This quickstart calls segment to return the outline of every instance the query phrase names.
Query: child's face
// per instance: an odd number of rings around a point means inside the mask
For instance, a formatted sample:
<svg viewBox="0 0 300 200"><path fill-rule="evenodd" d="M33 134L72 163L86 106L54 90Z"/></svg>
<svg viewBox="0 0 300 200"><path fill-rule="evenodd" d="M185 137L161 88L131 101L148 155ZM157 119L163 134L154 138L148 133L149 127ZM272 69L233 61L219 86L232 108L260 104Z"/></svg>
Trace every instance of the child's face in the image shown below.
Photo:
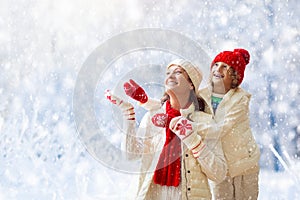
<svg viewBox="0 0 300 200"><path fill-rule="evenodd" d="M232 82L232 78L230 74L230 66L225 63L221 62L217 62L212 66L211 73L211 79L214 87L223 87L225 93L229 90L230 90Z"/></svg>

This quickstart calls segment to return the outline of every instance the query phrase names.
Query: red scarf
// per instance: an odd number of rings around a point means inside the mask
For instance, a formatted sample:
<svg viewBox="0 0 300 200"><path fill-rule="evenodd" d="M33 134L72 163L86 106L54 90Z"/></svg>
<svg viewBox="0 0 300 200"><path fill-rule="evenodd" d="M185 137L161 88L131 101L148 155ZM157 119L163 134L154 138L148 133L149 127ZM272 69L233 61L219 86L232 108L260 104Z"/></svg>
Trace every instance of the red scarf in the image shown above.
<svg viewBox="0 0 300 200"><path fill-rule="evenodd" d="M181 174L181 141L169 128L169 124L172 118L177 117L175 116L180 116L180 112L179 111L172 108L169 101L167 101L166 104L166 113L168 117L166 125L166 140L162 151L160 155L159 160L154 173L153 179L154 183L162 185L170 186L174 186L176 187L180 184Z"/></svg>

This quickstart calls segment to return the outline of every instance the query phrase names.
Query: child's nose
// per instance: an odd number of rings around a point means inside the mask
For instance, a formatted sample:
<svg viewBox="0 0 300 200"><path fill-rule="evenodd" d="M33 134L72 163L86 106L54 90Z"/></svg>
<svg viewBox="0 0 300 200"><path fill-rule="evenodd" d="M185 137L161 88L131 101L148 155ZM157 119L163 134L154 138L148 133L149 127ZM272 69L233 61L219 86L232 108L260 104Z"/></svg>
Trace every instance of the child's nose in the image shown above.
<svg viewBox="0 0 300 200"><path fill-rule="evenodd" d="M221 70L223 67L222 63L221 65L218 65L216 70L219 72L221 72Z"/></svg>

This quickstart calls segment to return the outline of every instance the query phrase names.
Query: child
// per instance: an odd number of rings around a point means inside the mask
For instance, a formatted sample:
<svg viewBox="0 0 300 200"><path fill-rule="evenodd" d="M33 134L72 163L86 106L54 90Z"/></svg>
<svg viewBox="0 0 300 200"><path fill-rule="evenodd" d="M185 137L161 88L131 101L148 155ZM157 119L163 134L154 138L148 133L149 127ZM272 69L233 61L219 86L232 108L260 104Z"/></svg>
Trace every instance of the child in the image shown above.
<svg viewBox="0 0 300 200"><path fill-rule="evenodd" d="M258 195L258 179L260 151L258 146L251 132L249 120L249 103L251 95L239 87L244 77L245 66L250 62L250 55L248 51L244 49L236 49L233 51L225 51L218 54L212 62L211 66L210 77L211 85L201 90L200 95L205 100L206 104L205 112L211 114L212 118L207 124L203 123L201 127L203 131L202 134L209 135L214 135L221 138L224 153L228 166L228 171L226 179L220 183L213 183L213 192L215 199L234 199L238 200L245 199L257 199ZM199 124L199 129L201 129Z"/></svg>

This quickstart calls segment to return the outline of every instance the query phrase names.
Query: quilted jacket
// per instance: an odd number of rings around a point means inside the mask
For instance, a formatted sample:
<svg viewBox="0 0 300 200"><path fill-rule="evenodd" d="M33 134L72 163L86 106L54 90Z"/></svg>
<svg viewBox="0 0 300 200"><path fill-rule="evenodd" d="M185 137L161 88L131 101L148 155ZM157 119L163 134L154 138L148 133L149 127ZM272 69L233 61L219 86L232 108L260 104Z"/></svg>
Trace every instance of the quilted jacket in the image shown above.
<svg viewBox="0 0 300 200"><path fill-rule="evenodd" d="M165 104L161 107L155 102L151 105L150 99L144 106L148 111L143 118L136 132L135 121L125 121L127 134L125 144L128 159L140 159L141 163L140 168L139 181L135 198L141 200L145 198L149 189L156 166L165 141L165 129L153 125L151 119L156 113L165 113ZM207 147L206 149L198 159L194 158L192 153L182 142L181 146L182 150L181 165L181 180L182 200L188 200L211 199L212 197L208 183L208 178L216 182L221 182L225 178L227 171L227 164L226 164L220 140L214 138L202 137ZM189 108L180 110L182 116L189 116L192 121L197 122L201 120L202 112L194 111L194 105L192 104Z"/></svg>
<svg viewBox="0 0 300 200"><path fill-rule="evenodd" d="M214 114L211 104L211 89L208 87L200 90L200 95L205 100L206 104L205 114L202 113L202 115L199 120L207 123L201 127L199 127L200 135L210 135L210 137L221 138L224 153L228 167L228 175L231 177L253 173L259 171L260 150L250 129L249 114L249 103L251 96L249 93L240 88L232 89L227 92L218 106Z"/></svg>

